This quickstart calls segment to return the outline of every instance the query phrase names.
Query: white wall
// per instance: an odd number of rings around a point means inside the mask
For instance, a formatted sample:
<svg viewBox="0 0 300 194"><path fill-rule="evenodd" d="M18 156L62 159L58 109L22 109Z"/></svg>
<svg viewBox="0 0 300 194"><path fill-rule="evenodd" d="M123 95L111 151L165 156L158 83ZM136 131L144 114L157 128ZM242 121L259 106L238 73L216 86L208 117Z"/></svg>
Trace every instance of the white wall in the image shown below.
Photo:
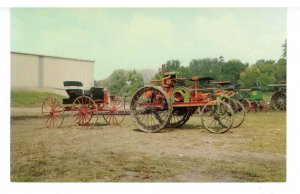
<svg viewBox="0 0 300 194"><path fill-rule="evenodd" d="M21 54L11 53L11 86L20 86L37 87L39 82L38 77L38 64L39 60L38 56Z"/></svg>
<svg viewBox="0 0 300 194"><path fill-rule="evenodd" d="M89 87L93 86L93 80L94 62L92 61L71 59L57 57L33 55L20 53L11 53L11 87L39 87L41 86L45 88L63 88L63 81L81 81L85 87L89 88Z"/></svg>

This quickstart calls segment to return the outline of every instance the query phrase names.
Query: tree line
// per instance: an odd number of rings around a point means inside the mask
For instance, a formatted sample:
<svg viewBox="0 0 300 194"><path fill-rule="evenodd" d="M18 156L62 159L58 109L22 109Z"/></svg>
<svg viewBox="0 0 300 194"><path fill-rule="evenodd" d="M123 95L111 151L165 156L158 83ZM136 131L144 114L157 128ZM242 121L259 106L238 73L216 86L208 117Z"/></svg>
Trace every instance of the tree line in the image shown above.
<svg viewBox="0 0 300 194"><path fill-rule="evenodd" d="M211 77L218 81L230 81L234 83L240 83L242 88L248 88L258 83L263 89L267 89L267 85L276 83L286 80L286 59L287 47L286 42L282 46L282 56L277 61L273 60L267 60L263 59L257 60L254 64L244 63L238 59L231 59L226 62L223 56L212 58L208 58L192 59L188 66L183 66L180 60L173 59L166 62L166 72L175 71L179 77L191 78L192 76L205 77ZM95 83L102 87L106 88L114 94L123 96L125 95L132 96L136 90L149 82L148 78L146 82L142 73L135 70L115 70L108 78ZM152 79L161 79L162 77L161 69L160 67Z"/></svg>
<svg viewBox="0 0 300 194"><path fill-rule="evenodd" d="M230 81L234 83L240 83L241 87L248 88L252 86L257 83L262 86L263 89L267 89L267 85L276 83L286 80L286 64L287 46L286 40L282 46L282 55L277 61L273 60L267 60L263 59L257 60L254 64L250 65L242 62L238 59L233 59L225 61L223 56L212 58L192 59L189 64L189 66L182 66L180 60L170 60L166 62L166 71L173 71L178 72L178 76L181 77L191 78L193 76L204 77L208 76L213 78L218 81ZM156 79L160 79L162 77L161 73L161 69L160 67L155 76Z"/></svg>

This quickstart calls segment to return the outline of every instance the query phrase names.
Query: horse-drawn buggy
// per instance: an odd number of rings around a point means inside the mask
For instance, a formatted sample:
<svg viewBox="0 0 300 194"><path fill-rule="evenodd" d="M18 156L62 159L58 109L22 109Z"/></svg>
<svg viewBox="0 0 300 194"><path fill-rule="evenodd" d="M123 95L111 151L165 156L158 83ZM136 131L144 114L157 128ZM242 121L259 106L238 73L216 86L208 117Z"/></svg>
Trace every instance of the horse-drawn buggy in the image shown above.
<svg viewBox="0 0 300 194"><path fill-rule="evenodd" d="M201 117L201 122L204 127L211 132L216 133L223 133L227 131L231 128L240 126L244 120L245 116L245 110L242 104L229 96L234 93L223 90L216 90L215 88L203 87L203 82L210 81L210 78L205 77L201 78L197 77L187 78L179 78L175 72L165 72L165 67L163 66L162 70L163 78L160 80L153 80L152 82L160 84L160 86L154 85L145 86L139 89L133 96L130 103L130 111L132 119L136 126L141 130L147 132L157 132L166 127L171 127L173 128L180 127L185 124L194 113L199 110ZM192 85L186 85L186 81L192 82Z"/></svg>
<svg viewBox="0 0 300 194"><path fill-rule="evenodd" d="M60 127L64 120L66 111L67 112L71 113L75 124L82 127L93 127L97 122L99 115L102 115L106 123L113 125L119 125L123 120L125 115L130 113L125 111L125 100L110 94L110 92L104 90L104 88L96 87L92 87L88 90L84 90L82 82L76 81L64 81L65 90L68 94L68 98L63 99L62 102L58 99L54 97L50 96L45 99L42 105L42 115L47 126L48 127Z"/></svg>

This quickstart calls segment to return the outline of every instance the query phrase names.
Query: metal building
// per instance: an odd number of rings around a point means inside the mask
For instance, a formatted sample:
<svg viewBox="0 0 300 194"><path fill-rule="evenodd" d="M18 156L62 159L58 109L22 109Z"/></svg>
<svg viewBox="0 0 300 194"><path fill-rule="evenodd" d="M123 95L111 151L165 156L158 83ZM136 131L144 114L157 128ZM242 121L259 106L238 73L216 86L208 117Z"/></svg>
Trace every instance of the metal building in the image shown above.
<svg viewBox="0 0 300 194"><path fill-rule="evenodd" d="M89 87L93 86L94 62L96 61L77 59L40 55L15 52L11 52L11 87L27 87L50 88L63 88L63 81L71 80L72 81L81 81L84 87Z"/></svg>

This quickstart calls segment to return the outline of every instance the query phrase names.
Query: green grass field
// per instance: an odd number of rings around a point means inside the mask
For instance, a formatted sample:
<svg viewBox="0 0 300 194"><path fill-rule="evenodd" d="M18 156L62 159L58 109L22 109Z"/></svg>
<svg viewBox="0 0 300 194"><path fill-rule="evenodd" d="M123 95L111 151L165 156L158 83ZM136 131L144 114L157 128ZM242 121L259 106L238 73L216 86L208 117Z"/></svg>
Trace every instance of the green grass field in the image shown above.
<svg viewBox="0 0 300 194"><path fill-rule="evenodd" d="M11 139L11 180L15 182L108 182L213 182L286 182L286 112L259 112L257 113L248 113L245 121L240 127L231 129L224 134L213 134L199 126L199 115L192 116L188 123L179 129L166 129L160 133L150 134L137 131L129 116L127 116L121 126L113 126L105 125L103 119L99 118L97 126L91 130L79 128L74 125L72 117L66 117L63 125L59 128L46 128L41 118L12 120Z"/></svg>
<svg viewBox="0 0 300 194"><path fill-rule="evenodd" d="M51 96L61 99L64 97L53 93L36 91L26 90L11 90L11 107L22 107L31 108L40 107L47 96Z"/></svg>

